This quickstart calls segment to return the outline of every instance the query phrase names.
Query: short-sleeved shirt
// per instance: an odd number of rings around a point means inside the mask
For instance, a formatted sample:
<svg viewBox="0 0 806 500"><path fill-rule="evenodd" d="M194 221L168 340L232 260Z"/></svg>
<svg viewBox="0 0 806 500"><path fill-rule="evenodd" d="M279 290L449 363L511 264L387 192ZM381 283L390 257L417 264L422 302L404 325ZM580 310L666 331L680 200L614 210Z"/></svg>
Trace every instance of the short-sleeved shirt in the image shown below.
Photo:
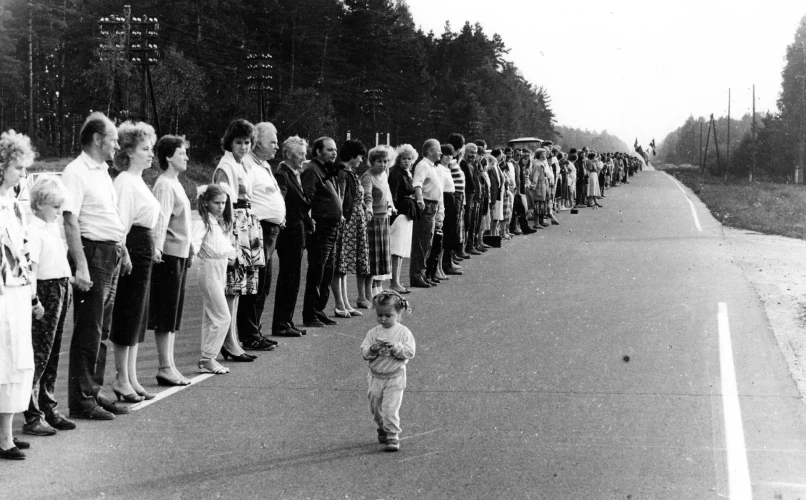
<svg viewBox="0 0 806 500"><path fill-rule="evenodd" d="M127 235L133 225L152 229L156 226L160 211L160 205L140 175L133 174L127 171L122 171L117 177L114 182L115 189L118 197L118 207L120 218L124 225Z"/></svg>
<svg viewBox="0 0 806 500"><path fill-rule="evenodd" d="M252 152L243 158L242 163L247 166L252 179L252 207L259 220L264 220L276 224L282 224L285 220L286 214L285 203L276 180L273 175L269 164L255 157Z"/></svg>
<svg viewBox="0 0 806 500"><path fill-rule="evenodd" d="M441 163L439 163L436 168L437 168L439 175L443 188L443 193L455 193L455 188L450 168L446 166Z"/></svg>
<svg viewBox="0 0 806 500"><path fill-rule="evenodd" d="M56 222L46 222L38 217L34 216L28 219L28 250L31 261L37 265L36 280L47 280L71 277L71 272L67 257L67 247L62 239L59 227Z"/></svg>
<svg viewBox="0 0 806 500"><path fill-rule="evenodd" d="M90 240L123 242L126 229L120 217L117 206L117 195L111 178L108 173L108 166L105 162L96 163L87 153L83 153L67 166L62 175L62 179L68 194L63 205L63 211L72 213L78 220L81 236Z"/></svg>
<svg viewBox="0 0 806 500"><path fill-rule="evenodd" d="M435 166L429 159L423 158L414 168L412 186L415 188L419 187L422 189L423 199L428 200L437 201L442 198L443 186Z"/></svg>

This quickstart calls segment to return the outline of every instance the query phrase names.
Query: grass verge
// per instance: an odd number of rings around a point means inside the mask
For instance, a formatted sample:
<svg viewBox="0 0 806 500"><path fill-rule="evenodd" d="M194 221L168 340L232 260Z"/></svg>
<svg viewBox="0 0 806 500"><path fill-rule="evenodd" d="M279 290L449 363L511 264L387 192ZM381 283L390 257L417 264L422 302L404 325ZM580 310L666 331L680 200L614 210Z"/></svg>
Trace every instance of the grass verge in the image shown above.
<svg viewBox="0 0 806 500"><path fill-rule="evenodd" d="M652 166L673 176L691 189L706 205L715 217L724 224L739 229L745 229L767 234L773 234L806 240L806 186L765 182L749 182L745 179L715 177L707 174L701 175L698 167L689 165L679 165L661 164Z"/></svg>

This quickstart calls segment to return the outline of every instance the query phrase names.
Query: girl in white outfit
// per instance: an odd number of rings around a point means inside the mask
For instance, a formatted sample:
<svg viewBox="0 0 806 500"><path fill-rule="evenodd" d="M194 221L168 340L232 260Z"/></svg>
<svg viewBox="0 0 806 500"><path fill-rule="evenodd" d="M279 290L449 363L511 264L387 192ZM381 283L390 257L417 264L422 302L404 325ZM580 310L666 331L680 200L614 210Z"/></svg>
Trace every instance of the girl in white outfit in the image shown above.
<svg viewBox="0 0 806 500"><path fill-rule="evenodd" d="M198 189L198 208L202 221L195 221L193 233L193 248L198 249L197 260L200 264L199 283L203 297L203 311L201 341L201 359L198 364L199 373L225 374L229 372L228 368L222 366L216 360L226 337L232 318L225 293L227 266L234 264L236 255L230 236L233 220L229 194L223 185L212 184Z"/></svg>

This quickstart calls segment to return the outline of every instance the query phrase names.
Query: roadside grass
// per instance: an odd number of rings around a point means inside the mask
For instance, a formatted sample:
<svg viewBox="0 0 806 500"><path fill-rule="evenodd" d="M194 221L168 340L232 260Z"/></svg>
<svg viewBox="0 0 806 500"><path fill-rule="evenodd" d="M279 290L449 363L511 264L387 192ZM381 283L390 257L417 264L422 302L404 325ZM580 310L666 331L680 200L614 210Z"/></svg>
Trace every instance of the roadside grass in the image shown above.
<svg viewBox="0 0 806 500"><path fill-rule="evenodd" d="M197 186L208 184L212 180L212 176L215 168L213 164L208 164L196 162L191 160L188 165L187 171L179 176L180 183L182 184L188 197L191 201L191 205L195 210L196 204L196 190ZM62 172L64 168L75 158L71 157L69 158L49 158L36 160L33 166L28 169L29 172ZM154 167L145 171L143 175L143 179L149 187L153 187L154 183L161 173L161 170L157 167L155 159ZM117 173L110 168L110 171L114 177Z"/></svg>
<svg viewBox="0 0 806 500"><path fill-rule="evenodd" d="M707 174L701 176L699 168L691 165L681 165L661 164L654 167L671 175L690 188L706 205L715 217L724 224L739 229L745 229L767 234L779 235L806 240L806 187L802 185L784 184L768 182L749 182L745 179L715 177Z"/></svg>

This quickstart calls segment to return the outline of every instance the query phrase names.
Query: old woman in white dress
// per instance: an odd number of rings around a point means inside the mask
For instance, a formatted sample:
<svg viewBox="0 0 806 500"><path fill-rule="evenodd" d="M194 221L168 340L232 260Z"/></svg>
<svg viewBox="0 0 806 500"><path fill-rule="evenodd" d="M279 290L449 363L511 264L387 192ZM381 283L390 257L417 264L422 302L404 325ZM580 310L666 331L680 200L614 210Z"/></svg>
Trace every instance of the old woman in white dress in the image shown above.
<svg viewBox="0 0 806 500"><path fill-rule="evenodd" d="M18 186L24 175L24 169L32 164L35 156L29 138L12 130L0 135L0 459L22 460L26 455L18 449L24 445L12 437L12 422L14 414L27 410L29 405L35 368L31 336L32 312L39 318L44 312L31 285L31 266L24 246L25 234L25 216L20 204L13 196L13 189Z"/></svg>

